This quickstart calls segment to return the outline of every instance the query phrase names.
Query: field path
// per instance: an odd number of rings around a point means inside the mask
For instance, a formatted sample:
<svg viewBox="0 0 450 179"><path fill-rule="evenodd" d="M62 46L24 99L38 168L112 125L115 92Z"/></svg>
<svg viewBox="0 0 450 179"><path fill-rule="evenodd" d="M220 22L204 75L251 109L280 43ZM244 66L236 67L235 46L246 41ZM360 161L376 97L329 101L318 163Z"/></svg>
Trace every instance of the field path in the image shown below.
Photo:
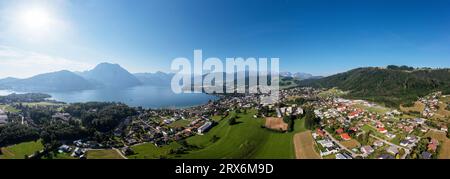
<svg viewBox="0 0 450 179"><path fill-rule="evenodd" d="M306 131L294 135L294 142L296 157L298 159L321 159L321 156L316 152L315 147L315 143L311 133L311 131Z"/></svg>

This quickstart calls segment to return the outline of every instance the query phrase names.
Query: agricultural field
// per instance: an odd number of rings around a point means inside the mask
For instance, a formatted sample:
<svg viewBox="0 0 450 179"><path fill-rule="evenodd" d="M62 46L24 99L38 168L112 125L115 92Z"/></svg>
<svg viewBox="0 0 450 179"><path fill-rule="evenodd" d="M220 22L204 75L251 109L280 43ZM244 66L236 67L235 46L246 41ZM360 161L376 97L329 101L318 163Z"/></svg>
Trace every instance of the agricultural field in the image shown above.
<svg viewBox="0 0 450 179"><path fill-rule="evenodd" d="M414 106L410 107L406 107L400 106L401 111L406 112L417 112L421 113L425 108L425 104L424 104L420 102L416 102L415 101Z"/></svg>
<svg viewBox="0 0 450 179"><path fill-rule="evenodd" d="M312 137L311 131L307 131L296 134L294 137L294 142L296 153L296 158L299 159L321 159L320 155L316 152L315 148L316 148L314 139Z"/></svg>
<svg viewBox="0 0 450 179"><path fill-rule="evenodd" d="M228 118L219 121L218 125L213 128L207 133L201 136L196 136L186 139L187 143L192 146L199 148L177 156L173 156L173 158L202 159L210 158L229 159L273 159L277 158L282 159L291 159L295 158L295 153L293 143L293 135L298 132L304 131L303 120L296 120L294 128L295 132L289 133L284 133L272 131L264 128L265 120L258 118L259 119L252 118L256 111L250 111L246 114L237 114L238 118L237 120L238 124L232 125L228 124Z"/></svg>
<svg viewBox="0 0 450 179"><path fill-rule="evenodd" d="M19 110L9 105L0 105L0 109L1 109L6 112L16 113L20 112Z"/></svg>
<svg viewBox="0 0 450 179"><path fill-rule="evenodd" d="M113 149L109 149L107 150L91 150L87 151L87 159L125 159L118 153L119 151Z"/></svg>
<svg viewBox="0 0 450 179"><path fill-rule="evenodd" d="M42 141L33 141L29 142L26 142L10 146L1 148L2 155L1 153L0 158L1 159L24 159L26 154L28 156L33 154L37 151L39 151L43 149L44 147L41 142Z"/></svg>
<svg viewBox="0 0 450 179"><path fill-rule="evenodd" d="M283 131L287 131L288 129L288 124L283 121L283 118L267 117L266 120L265 126L268 128L275 130Z"/></svg>
<svg viewBox="0 0 450 179"><path fill-rule="evenodd" d="M450 159L450 140L448 137L447 139L446 133L442 132L433 131L429 131L425 136L426 137L434 138L440 142L440 149L438 158L441 159Z"/></svg>
<svg viewBox="0 0 450 179"><path fill-rule="evenodd" d="M134 146L131 147L135 154L127 156L127 158L132 159L154 159L167 158L169 155L171 150L173 150L181 147L181 145L175 142L161 147L158 147L151 143L147 143Z"/></svg>

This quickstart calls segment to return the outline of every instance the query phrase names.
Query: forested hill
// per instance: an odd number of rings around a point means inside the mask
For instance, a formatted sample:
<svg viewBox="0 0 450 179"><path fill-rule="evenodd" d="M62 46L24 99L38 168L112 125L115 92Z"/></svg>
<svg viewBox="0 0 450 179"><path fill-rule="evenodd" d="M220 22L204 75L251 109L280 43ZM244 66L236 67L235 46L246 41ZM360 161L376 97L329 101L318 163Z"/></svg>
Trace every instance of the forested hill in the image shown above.
<svg viewBox="0 0 450 179"><path fill-rule="evenodd" d="M404 66L388 66L388 68L380 68L374 67L360 68L320 79L312 80L305 80L300 82L300 86L322 87L325 88L337 87L345 91L349 91L347 97L365 99L383 103L388 106L393 106L398 107L399 104L407 103L415 100L419 97L424 96L435 91L442 91L446 94L450 93L450 69L430 69L428 68L416 69Z"/></svg>

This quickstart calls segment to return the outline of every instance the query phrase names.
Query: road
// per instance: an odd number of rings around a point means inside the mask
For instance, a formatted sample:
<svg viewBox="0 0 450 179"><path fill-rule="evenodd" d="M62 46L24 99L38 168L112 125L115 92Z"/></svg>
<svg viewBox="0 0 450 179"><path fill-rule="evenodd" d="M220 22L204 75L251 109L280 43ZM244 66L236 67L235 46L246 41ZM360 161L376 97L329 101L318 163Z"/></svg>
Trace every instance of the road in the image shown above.
<svg viewBox="0 0 450 179"><path fill-rule="evenodd" d="M330 139L337 144L340 148L345 150L351 154L353 158L360 157L368 157L365 155L361 154L357 154L355 153L351 150L344 146L330 134L329 133L328 131L324 130L323 130Z"/></svg>
<svg viewBox="0 0 450 179"><path fill-rule="evenodd" d="M397 146L395 147L401 148L405 150L405 153L402 157L401 155L401 159L405 159L407 155L409 155L411 151L409 148L403 147L392 143L386 140L376 136L372 134L370 136L377 139L378 140L383 141L383 142L392 146Z"/></svg>

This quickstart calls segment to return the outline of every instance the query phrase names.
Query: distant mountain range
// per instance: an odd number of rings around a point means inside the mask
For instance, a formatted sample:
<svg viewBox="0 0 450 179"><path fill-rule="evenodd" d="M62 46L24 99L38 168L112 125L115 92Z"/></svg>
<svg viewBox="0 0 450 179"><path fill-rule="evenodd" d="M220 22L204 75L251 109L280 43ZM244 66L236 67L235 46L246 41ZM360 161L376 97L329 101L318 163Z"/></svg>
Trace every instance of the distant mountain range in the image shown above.
<svg viewBox="0 0 450 179"><path fill-rule="evenodd" d="M4 89L22 92L54 92L73 91L94 89L101 88L124 88L142 85L169 85L172 74L168 74L160 72L154 73L144 73L132 74L118 64L102 63L91 70L82 72L73 72L65 70L61 71L37 75L30 78L23 79L11 78L0 79L0 89Z"/></svg>
<svg viewBox="0 0 450 179"><path fill-rule="evenodd" d="M400 67L391 65L386 68L369 67L365 68L358 68L342 73L319 79L311 79L300 81L298 85L303 86L330 88L335 87L349 92L347 96L351 98L365 99L377 102L383 103L388 106L395 106L417 100L418 97L422 97L435 91L442 91L448 95L450 92L450 69L437 69L423 68L417 69L410 67L402 66Z"/></svg>
<svg viewBox="0 0 450 179"><path fill-rule="evenodd" d="M280 76L283 77L289 77L296 78L300 80L313 79L318 79L323 77L320 76L313 76L312 74L304 73L296 72L298 73L284 72L280 72Z"/></svg>

